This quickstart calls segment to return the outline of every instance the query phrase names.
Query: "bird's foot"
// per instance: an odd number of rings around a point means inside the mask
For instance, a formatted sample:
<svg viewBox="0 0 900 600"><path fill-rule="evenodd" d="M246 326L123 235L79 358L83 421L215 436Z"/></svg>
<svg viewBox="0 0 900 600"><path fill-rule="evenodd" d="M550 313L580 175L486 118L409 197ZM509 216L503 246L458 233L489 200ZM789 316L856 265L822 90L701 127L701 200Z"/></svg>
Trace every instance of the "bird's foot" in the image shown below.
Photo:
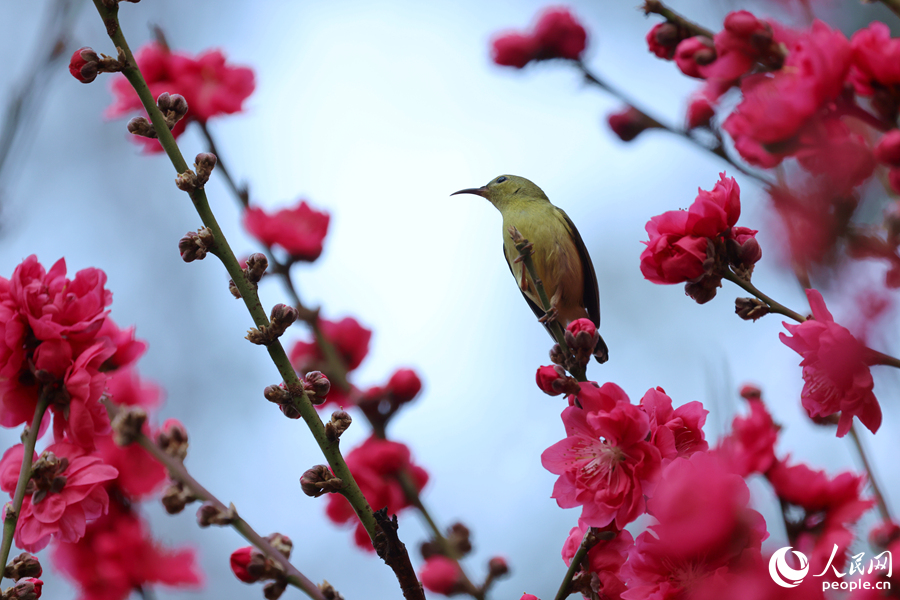
<svg viewBox="0 0 900 600"><path fill-rule="evenodd" d="M554 304L543 316L538 319L541 323L548 326L554 322L558 320L558 309Z"/></svg>

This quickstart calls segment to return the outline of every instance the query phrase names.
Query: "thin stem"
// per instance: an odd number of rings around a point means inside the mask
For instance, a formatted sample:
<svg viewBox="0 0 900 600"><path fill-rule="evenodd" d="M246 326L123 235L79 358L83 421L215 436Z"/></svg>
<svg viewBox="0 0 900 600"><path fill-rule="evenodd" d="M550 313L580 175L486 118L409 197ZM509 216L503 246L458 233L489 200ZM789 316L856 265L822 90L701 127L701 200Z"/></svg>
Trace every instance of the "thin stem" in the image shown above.
<svg viewBox="0 0 900 600"><path fill-rule="evenodd" d="M866 471L868 475L868 479L873 491L879 511L883 520L888 521L892 520L888 506L877 482L874 471L868 459L860 437L858 433L855 421L851 426L850 435Z"/></svg>
<svg viewBox="0 0 900 600"><path fill-rule="evenodd" d="M870 365L880 365L891 366L896 368L900 368L900 359L872 349L867 349L868 356L866 362Z"/></svg>
<svg viewBox="0 0 900 600"><path fill-rule="evenodd" d="M329 441L325 434L325 428L315 408L310 401L280 342L276 340L265 347L288 389L292 390L294 406L300 413L336 476L345 483L340 492L348 500L373 542L377 533L377 529L372 510L341 455L337 441ZM100 0L94 0L94 4L103 20L110 38L117 47L122 49L126 56L127 66L122 72L132 85L149 115L160 142L178 173L183 173L189 169L175 140L153 98L122 32L117 18L118 4L110 9ZM200 188L190 192L190 197L204 225L212 231L215 241L213 252L222 262L235 284L257 328L264 328L270 323L254 286L247 280L210 207L204 190Z"/></svg>
<svg viewBox="0 0 900 600"><path fill-rule="evenodd" d="M645 0L643 8L645 14L657 14L664 17L668 21L689 32L694 36L698 35L707 37L711 39L716 35L711 31L689 20L667 7L660 0Z"/></svg>
<svg viewBox="0 0 900 600"><path fill-rule="evenodd" d="M747 168L734 160L726 153L721 141L714 147L708 146L685 130L668 125L639 108L624 92L610 84L589 70L583 62L575 61L586 81L598 87L632 108L655 127L666 131L682 138L699 148L720 157L739 171L746 175L755 179L761 183L768 186L775 185L769 179Z"/></svg>
<svg viewBox="0 0 900 600"><path fill-rule="evenodd" d="M5 566L7 563L24 497L26 488L32 474L33 455L42 419L50 403L50 394L41 392L30 427L23 443L24 446L22 464L13 497L12 506L7 508L6 515L3 525L3 537L0 546L0 565Z"/></svg>
<svg viewBox="0 0 900 600"><path fill-rule="evenodd" d="M579 547L571 561L554 600L562 600L569 596L569 589L573 578L579 569L587 556L588 552L599 542L604 534L598 532L592 527L587 530Z"/></svg>
<svg viewBox="0 0 900 600"><path fill-rule="evenodd" d="M336 348L322 332L317 311L308 309L301 300L290 274L291 263L283 263L275 256L271 245L264 244L265 253L271 266L271 272L280 276L291 299L293 306L299 311L302 320L309 325L327 366L325 370L332 384L346 392L350 391L351 387L347 377L348 370ZM199 122L202 133L208 144L209 151L217 156L217 170L221 169L221 172L234 195L244 208L249 207L249 193L246 186L239 186L233 178L226 166L226 160L220 155L211 132L205 123Z"/></svg>
<svg viewBox="0 0 900 600"><path fill-rule="evenodd" d="M761 292L750 282L740 278L729 271L725 271L720 275L725 279L737 285L749 293L760 299L768 305L770 312L781 314L798 322L805 322L807 319L798 313L780 304Z"/></svg>
<svg viewBox="0 0 900 600"><path fill-rule="evenodd" d="M289 583L300 589L315 600L326 600L319 588L293 565L287 558L260 535L241 517L237 516L230 525L248 541L264 553L267 557L281 565L287 575ZM182 462L162 450L156 443L143 433L139 433L135 441L168 470L170 477L184 485L197 499L211 503L221 512L228 512L228 507L191 476ZM108 410L111 421L120 409L116 404L107 399L100 400Z"/></svg>

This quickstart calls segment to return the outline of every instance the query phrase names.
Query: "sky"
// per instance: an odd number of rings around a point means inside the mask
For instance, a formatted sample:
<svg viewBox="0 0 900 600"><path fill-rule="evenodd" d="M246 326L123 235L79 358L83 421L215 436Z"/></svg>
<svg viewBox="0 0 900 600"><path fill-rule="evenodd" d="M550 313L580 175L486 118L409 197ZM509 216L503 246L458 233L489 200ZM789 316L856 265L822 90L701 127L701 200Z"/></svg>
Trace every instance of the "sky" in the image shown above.
<svg viewBox="0 0 900 600"><path fill-rule="evenodd" d="M627 145L610 133L604 119L621 104L583 81L570 65L544 62L519 71L491 64L488 45L495 32L527 27L545 4L538 2L227 2L160 0L121 6L122 26L133 49L152 39L151 25L163 28L172 47L192 54L219 47L233 63L253 67L258 85L243 113L209 122L223 161L250 189L252 202L267 208L285 207L302 198L333 215L325 251L315 264L295 266L294 279L306 304L320 306L326 319L353 316L374 332L369 355L353 377L359 387L383 383L398 366L414 367L425 382L423 394L390 425L389 436L410 446L415 460L432 475L423 499L441 525L462 521L472 530L475 550L463 563L474 580L482 580L490 556L506 556L513 574L495 587L492 598L553 597L566 568L558 554L578 511L559 509L550 495L555 477L540 466L540 453L565 435L559 416L565 401L545 395L534 386L534 371L547 361L551 342L523 301L501 256L500 215L479 196L448 196L508 172L534 180L576 223L594 261L600 288L603 335L610 348L610 362L588 367L589 378L618 383L636 403L649 388L662 386L677 406L698 399L708 409L707 438L714 441L741 408L737 392L744 382L759 385L776 420L784 426L778 452L832 473L858 467L851 445L810 424L801 411L799 356L778 341L782 321L772 315L752 324L733 315L736 289L726 284L713 301L700 307L677 286L653 286L638 271L645 223L652 216L689 205L699 188L710 189L724 169L742 189L742 225L758 229L764 256L753 277L759 289L802 312L804 298L779 251L781 235L760 187L713 156L661 132L648 132ZM173 186L174 170L164 157L143 155L125 131L125 121L103 118L111 99L107 76L82 86L61 68L46 80L41 104L0 183L0 274L6 276L32 252L48 266L64 255L71 274L92 265L108 273L114 320L150 343L139 370L168 392L159 418L179 418L192 436L187 466L202 483L264 534L278 530L295 540L294 564L315 582L326 578L347 598L400 597L391 572L374 556L352 547L352 532L328 523L323 500L304 497L297 482L304 470L323 461L302 423L285 419L261 394L279 376L263 352L242 339L251 320L227 290L227 275L214 259L185 265L177 253L178 238L201 225L186 196ZM586 63L666 123L681 125L688 95L698 85L647 52L643 36L656 21L645 18L632 2L582 2L569 5L590 32ZM197 547L208 582L202 593L160 591L159 598L259 597L230 574L227 555L245 542L231 529L197 529L191 508L172 518L153 502L143 507L161 541ZM0 6L0 43L7 57L33 56L41 47L40 23L51 2ZM216 174L206 187L214 211L239 256L259 249L240 226L238 206ZM100 20L86 1L71 31L69 45L113 53ZM841 279L826 296L837 315L852 315L851 298L843 291L878 279L884 272L866 265ZM883 482L900 482L888 435L863 437ZM673 2L675 8L714 29L736 3ZM771 525L773 549L784 545L777 510L765 485L751 481L754 504ZM816 9L847 27L885 16L878 6L864 5L848 18L830 3ZM401 514L400 533L418 566L417 548L427 531L413 512ZM28 61L13 61L0 96L3 109L26 73ZM762 4L759 11L800 25L803 14L778 4ZM190 130L178 140L186 157L206 149L198 133ZM369 435L359 418L341 440L346 451ZM285 291L272 281L260 288L265 305L286 301ZM55 598L75 597L65 582L49 574L45 579ZM898 389L895 375L878 370L875 391ZM883 400L886 428L898 423L897 408ZM0 445L15 444L19 431L3 430ZM285 335L288 342L308 336L298 325ZM888 499L900 498L897 484L889 484ZM879 350L898 351L885 339Z"/></svg>

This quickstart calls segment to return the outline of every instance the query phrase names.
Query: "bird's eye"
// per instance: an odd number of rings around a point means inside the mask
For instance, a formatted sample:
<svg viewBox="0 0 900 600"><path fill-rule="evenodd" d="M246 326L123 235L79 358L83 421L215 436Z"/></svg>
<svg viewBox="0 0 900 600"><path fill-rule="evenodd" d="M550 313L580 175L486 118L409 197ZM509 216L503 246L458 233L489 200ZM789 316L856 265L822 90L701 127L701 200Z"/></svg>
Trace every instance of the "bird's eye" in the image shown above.
<svg viewBox="0 0 900 600"><path fill-rule="evenodd" d="M501 183L507 181L508 178L506 176L502 176L498 178L497 177L496 183Z"/></svg>

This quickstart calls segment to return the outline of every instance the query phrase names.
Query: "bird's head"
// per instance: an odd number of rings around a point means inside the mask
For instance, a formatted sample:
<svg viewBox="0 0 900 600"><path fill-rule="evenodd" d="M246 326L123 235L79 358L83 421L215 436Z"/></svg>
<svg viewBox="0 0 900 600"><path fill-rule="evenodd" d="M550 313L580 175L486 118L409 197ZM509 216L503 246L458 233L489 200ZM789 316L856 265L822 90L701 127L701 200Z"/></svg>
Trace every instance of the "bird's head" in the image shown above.
<svg viewBox="0 0 900 600"><path fill-rule="evenodd" d="M515 175L502 175L495 178L485 185L479 188L469 188L458 191L450 195L465 194L472 194L484 197L501 210L509 204L519 199L524 200L538 200L549 201L547 197L539 187L529 180Z"/></svg>

